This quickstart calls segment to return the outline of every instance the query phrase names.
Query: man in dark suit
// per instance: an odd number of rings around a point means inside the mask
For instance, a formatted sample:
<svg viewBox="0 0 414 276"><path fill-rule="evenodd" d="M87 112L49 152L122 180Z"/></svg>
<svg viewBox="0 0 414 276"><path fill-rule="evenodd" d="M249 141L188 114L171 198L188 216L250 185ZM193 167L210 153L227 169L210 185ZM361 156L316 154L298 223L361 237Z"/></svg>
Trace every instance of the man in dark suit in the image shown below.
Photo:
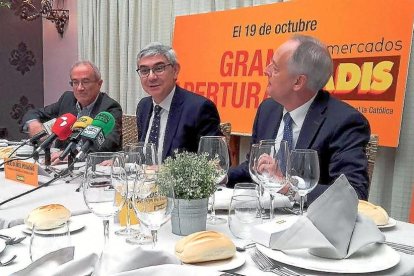
<svg viewBox="0 0 414 276"><path fill-rule="evenodd" d="M210 136L221 135L219 128L220 118L216 107L214 103L206 98L181 88L176 83L180 68L175 52L170 46L163 45L159 43L151 43L141 50L137 57L137 70L143 89L151 96L141 99L137 106L136 115L137 115L138 141L155 143L158 151L158 158L161 162L167 157L172 155L175 149L180 151L184 150L192 152L197 152L199 140L201 136Z"/></svg>
<svg viewBox="0 0 414 276"><path fill-rule="evenodd" d="M288 112L291 118L292 148L305 149L314 149L318 152L320 165L320 178L319 183L309 195L308 200L312 201L318 196L341 174L345 174L360 199L368 199L368 189L367 158L365 154L365 149L370 137L370 125L364 116L351 106L333 97L327 92L321 90L328 80L332 73L332 60L325 46L316 39L308 36L297 35L293 37L278 48L266 70L268 81L267 92L271 98L262 102L257 111L253 128L252 143L257 143L261 140L274 138L276 142L286 140L284 135L286 123L283 118ZM251 181L248 169L248 160L237 167L229 170L229 187L240 181Z"/></svg>
<svg viewBox="0 0 414 276"><path fill-rule="evenodd" d="M70 83L74 91L66 91L57 102L42 108L30 110L25 114L22 120L24 129L32 136L44 129L42 123L62 115L66 113L70 113L78 117L87 116L94 118L100 111L106 111L112 114L116 120L116 125L112 133L108 135L100 150L101 151L121 151L122 141L121 131L122 127L122 109L118 102L117 102L104 93L99 91L103 82L98 68L91 61L79 61L72 66L70 76L71 80ZM57 140L56 147L63 149L65 144ZM60 152L52 154L52 162L60 155Z"/></svg>

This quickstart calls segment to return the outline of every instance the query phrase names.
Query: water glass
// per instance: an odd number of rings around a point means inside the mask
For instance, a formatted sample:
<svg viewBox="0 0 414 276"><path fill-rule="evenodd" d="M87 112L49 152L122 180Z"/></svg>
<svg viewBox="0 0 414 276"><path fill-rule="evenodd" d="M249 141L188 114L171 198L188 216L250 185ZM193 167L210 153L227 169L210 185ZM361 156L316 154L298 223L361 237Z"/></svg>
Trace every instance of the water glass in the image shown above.
<svg viewBox="0 0 414 276"><path fill-rule="evenodd" d="M71 246L70 232L69 227L69 222L65 222L59 227L54 229L46 230L40 225L36 225L36 222L32 226L32 231L30 239L29 251L29 255L32 262L51 252L67 247Z"/></svg>
<svg viewBox="0 0 414 276"><path fill-rule="evenodd" d="M252 235L251 231L253 226L260 224L262 221L260 209L259 198L258 196L244 195L236 195L232 196L229 209L228 222L229 228L232 234L236 237L243 239L250 240Z"/></svg>

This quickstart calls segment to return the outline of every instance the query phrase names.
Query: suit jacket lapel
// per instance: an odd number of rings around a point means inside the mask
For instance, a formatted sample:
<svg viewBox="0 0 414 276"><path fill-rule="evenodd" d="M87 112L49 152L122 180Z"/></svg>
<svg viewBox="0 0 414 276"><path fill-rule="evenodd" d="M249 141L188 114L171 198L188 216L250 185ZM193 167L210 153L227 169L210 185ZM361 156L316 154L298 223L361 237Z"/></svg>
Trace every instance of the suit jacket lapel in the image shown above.
<svg viewBox="0 0 414 276"><path fill-rule="evenodd" d="M319 91L314 101L311 105L308 111L304 121L296 144L296 148L303 149L310 148L320 128L326 117L326 115L324 114L327 107L328 95L325 95L325 92Z"/></svg>
<svg viewBox="0 0 414 276"><path fill-rule="evenodd" d="M100 92L96 101L94 105L90 114L90 117L95 118L95 116L99 113L102 102L104 95L104 94ZM75 109L76 111L76 108Z"/></svg>
<svg viewBox="0 0 414 276"><path fill-rule="evenodd" d="M168 118L166 127L163 147L162 160L164 160L168 152L170 151L172 144L173 139L177 130L178 125L181 117L182 108L181 107L184 101L183 92L182 92L180 87L176 85L176 88L171 104Z"/></svg>

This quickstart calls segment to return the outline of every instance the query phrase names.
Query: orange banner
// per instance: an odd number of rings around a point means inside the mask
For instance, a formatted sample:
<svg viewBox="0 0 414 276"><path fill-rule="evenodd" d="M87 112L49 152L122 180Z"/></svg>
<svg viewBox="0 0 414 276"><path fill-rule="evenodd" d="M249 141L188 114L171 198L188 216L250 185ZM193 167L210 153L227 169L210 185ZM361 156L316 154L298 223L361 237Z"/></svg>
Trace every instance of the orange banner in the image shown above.
<svg viewBox="0 0 414 276"><path fill-rule="evenodd" d="M398 146L411 43L414 9L414 0L345 0L337 1L315 0L300 0L218 12L176 17L173 45L182 66L178 81L180 86L213 100L218 108L222 122L231 122L233 134L250 135L256 110L261 101L266 97L267 78L264 74L264 69L271 59L275 49L293 35L299 33L317 37L326 43L334 61L334 73L325 88L335 96L351 104L367 117L371 126L371 132L379 135L380 145L394 147Z"/></svg>

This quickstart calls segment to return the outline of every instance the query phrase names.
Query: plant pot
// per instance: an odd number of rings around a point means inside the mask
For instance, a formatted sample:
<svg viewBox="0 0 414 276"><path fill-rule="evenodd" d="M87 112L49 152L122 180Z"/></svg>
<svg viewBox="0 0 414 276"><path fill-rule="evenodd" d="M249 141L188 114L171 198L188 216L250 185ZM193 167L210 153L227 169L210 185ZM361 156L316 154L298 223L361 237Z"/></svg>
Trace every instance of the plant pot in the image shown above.
<svg viewBox="0 0 414 276"><path fill-rule="evenodd" d="M195 232L202 231L206 230L206 225L208 206L208 198L204 198L202 199L187 200L185 199L174 199L174 206L171 217L172 229L173 234L179 235L183 236L191 234Z"/></svg>

